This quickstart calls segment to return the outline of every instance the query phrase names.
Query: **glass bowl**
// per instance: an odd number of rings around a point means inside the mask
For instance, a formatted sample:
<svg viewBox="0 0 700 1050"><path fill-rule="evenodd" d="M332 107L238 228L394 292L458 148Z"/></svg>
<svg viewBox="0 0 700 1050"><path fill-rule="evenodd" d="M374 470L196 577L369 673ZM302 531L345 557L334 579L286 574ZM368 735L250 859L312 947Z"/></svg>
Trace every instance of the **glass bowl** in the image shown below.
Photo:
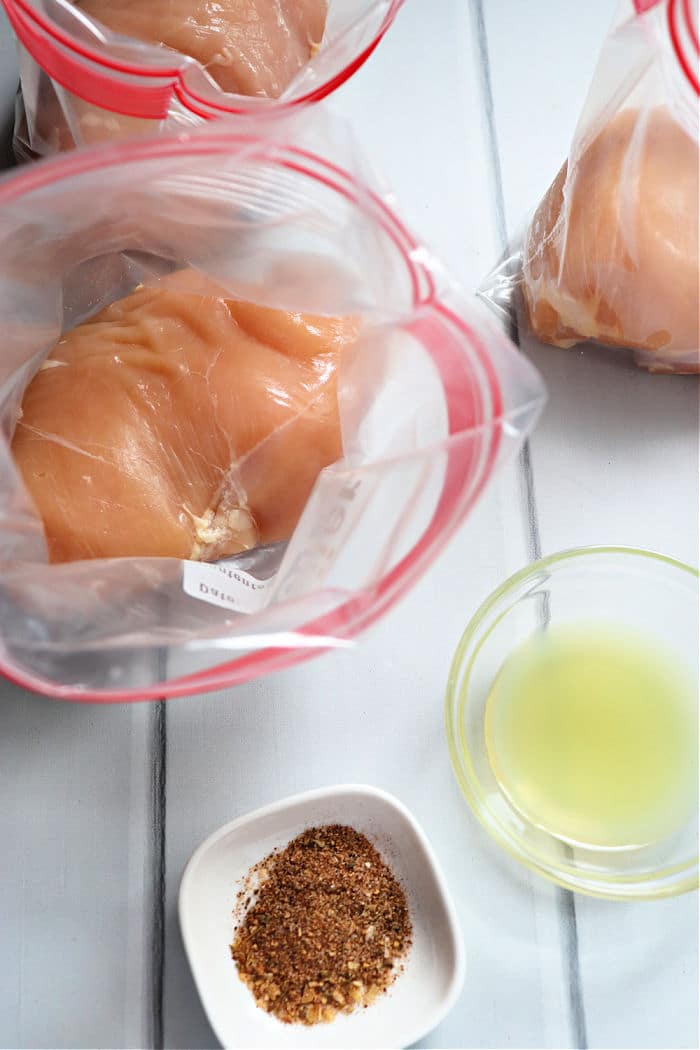
<svg viewBox="0 0 700 1050"><path fill-rule="evenodd" d="M501 790L490 766L485 739L485 705L496 674L517 645L548 626L567 627L604 622L652 639L697 681L698 659L698 571L657 553L623 547L596 547L568 550L542 559L511 577L483 603L466 628L452 662L446 695L446 727L450 756L459 785L476 817L506 851L532 870L571 890L613 899L664 898L698 888L698 805L681 829L651 845L611 849L573 845L528 821Z"/></svg>

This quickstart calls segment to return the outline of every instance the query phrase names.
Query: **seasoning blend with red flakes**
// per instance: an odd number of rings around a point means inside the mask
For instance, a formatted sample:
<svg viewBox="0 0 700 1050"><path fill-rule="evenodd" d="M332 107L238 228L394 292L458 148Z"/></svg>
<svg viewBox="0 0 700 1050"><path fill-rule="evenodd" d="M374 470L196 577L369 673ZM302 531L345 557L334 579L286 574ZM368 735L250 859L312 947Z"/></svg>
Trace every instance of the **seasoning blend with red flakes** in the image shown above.
<svg viewBox="0 0 700 1050"><path fill-rule="evenodd" d="M240 976L255 997L256 1004L284 1022L310 1024L331 1020L340 1012L350 1012L357 1006L367 1006L388 988L400 971L412 939L411 921L404 891L369 839L350 827L336 824L308 829L279 852L275 851L250 871L239 897L239 907L246 910L236 928L231 951Z"/></svg>

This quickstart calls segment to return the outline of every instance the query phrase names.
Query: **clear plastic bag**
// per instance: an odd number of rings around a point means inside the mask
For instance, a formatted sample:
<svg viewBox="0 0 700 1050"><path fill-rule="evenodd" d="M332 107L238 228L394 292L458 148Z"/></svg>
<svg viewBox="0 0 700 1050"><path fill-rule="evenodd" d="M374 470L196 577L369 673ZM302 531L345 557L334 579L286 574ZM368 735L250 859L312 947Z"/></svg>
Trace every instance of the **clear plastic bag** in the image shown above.
<svg viewBox="0 0 700 1050"><path fill-rule="evenodd" d="M131 39L106 29L69 0L1 0L18 38L21 81L15 124L15 153L20 160L50 155L58 151L156 131L182 129L225 115L276 112L320 100L341 85L365 62L391 24L404 0L329 0L324 36L311 59L300 69L278 99L226 93L199 62L176 51Z"/></svg>
<svg viewBox="0 0 700 1050"><path fill-rule="evenodd" d="M606 40L568 158L535 213L521 249L514 251L486 281L479 293L497 309L508 314L521 303L528 326L542 341L565 348L590 338L608 346L632 348L637 363L653 372L696 373L700 370L698 212L698 7L688 0L624 0L618 18Z"/></svg>
<svg viewBox="0 0 700 1050"><path fill-rule="evenodd" d="M389 202L358 175L358 151L342 125L330 125L316 109L312 121L302 114L276 122L211 123L186 136L162 136L76 152L24 169L0 184L0 318L5 344L0 366L0 405L4 436L0 448L0 638L3 673L48 694L81 699L126 699L175 695L235 683L348 641L390 607L423 572L467 514L500 464L518 448L539 413L545 395L538 375L496 326L490 327L401 223ZM320 473L290 541L261 546L214 565L163 557L98 559L49 564L42 526L12 459L10 443L25 390L59 336L139 284L190 267L231 295L269 307L356 319L360 334L337 366L337 395L343 456Z"/></svg>

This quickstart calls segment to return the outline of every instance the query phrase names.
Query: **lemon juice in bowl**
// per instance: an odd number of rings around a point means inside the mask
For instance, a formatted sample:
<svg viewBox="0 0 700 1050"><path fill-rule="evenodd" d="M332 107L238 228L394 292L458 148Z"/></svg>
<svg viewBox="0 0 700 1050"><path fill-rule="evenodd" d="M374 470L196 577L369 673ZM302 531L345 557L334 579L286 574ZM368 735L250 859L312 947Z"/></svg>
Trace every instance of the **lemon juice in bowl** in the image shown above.
<svg viewBox="0 0 700 1050"><path fill-rule="evenodd" d="M631 547L583 547L550 555L528 565L502 583L473 614L460 639L448 675L445 711L448 749L457 781L475 817L507 853L531 870L574 891L614 899L659 899L698 889L698 688L700 605L698 570L671 557Z"/></svg>
<svg viewBox="0 0 700 1050"><path fill-rule="evenodd" d="M639 848L671 834L685 823L697 795L698 726L693 679L652 639L608 625L585 624L550 628L535 633L506 659L492 686L486 703L485 732L487 753L496 781L515 809L536 826L573 845L600 848Z"/></svg>

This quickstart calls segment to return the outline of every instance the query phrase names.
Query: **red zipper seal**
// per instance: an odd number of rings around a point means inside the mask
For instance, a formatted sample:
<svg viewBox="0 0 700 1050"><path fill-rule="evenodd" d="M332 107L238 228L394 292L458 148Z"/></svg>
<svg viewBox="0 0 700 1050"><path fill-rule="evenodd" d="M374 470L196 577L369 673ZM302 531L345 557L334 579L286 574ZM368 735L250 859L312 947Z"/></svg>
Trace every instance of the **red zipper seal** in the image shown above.
<svg viewBox="0 0 700 1050"><path fill-rule="evenodd" d="M700 96L700 76L699 61L700 51L697 28L693 20L690 0L668 0L667 15L670 38L680 65L687 79L694 89L696 95Z"/></svg>
<svg viewBox="0 0 700 1050"><path fill-rule="evenodd" d="M638 15L643 14L664 2L666 3L667 24L671 43L681 68L683 72L696 94L700 96L700 43L697 23L693 16L692 0L633 0L635 10Z"/></svg>
<svg viewBox="0 0 700 1050"><path fill-rule="evenodd" d="M152 68L114 59L80 42L35 9L28 0L0 0L19 39L29 54L48 75L63 87L85 101L108 111L142 119L161 120L167 116L169 102L174 95L186 109L205 119L212 119L223 114L241 114L255 112L254 107L236 102L213 101L203 98L191 90L185 82L185 72L180 65ZM272 100L262 105L256 100L258 111L284 111L322 99L346 82L364 63L374 51L394 20L404 0L392 0L377 31L369 44L340 71L328 80L299 98L281 102ZM160 84L129 83L115 78L112 73L122 76L160 81Z"/></svg>
<svg viewBox="0 0 700 1050"><path fill-rule="evenodd" d="M463 354L465 344L473 348L486 380L491 404L489 432L477 450L486 454L475 478L476 456L469 442L462 448L457 440L447 451L447 468L442 492L431 521L410 552L375 584L357 593L338 609L298 629L301 634L316 636L325 631L335 637L351 639L381 617L415 584L460 525L488 482L500 448L503 407L501 388L486 346L469 324L436 299L432 273L413 256L419 246L405 226L383 200L341 168L306 150L280 145L278 162L331 188L361 208L364 199L377 209L377 220L396 245L410 273L415 307L421 312L407 327L419 338L434 361L443 382L450 434L456 436L489 422L479 385ZM263 674L291 666L322 653L325 649L281 650L270 647L191 675L140 688L123 690L87 690L50 682L0 659L0 673L16 684L56 699L100 703L164 699L236 685ZM39 165L30 166L0 186L0 205L103 167L168 156L229 154L237 146L248 146L254 138L230 133L184 143L181 137L166 137L68 153Z"/></svg>

